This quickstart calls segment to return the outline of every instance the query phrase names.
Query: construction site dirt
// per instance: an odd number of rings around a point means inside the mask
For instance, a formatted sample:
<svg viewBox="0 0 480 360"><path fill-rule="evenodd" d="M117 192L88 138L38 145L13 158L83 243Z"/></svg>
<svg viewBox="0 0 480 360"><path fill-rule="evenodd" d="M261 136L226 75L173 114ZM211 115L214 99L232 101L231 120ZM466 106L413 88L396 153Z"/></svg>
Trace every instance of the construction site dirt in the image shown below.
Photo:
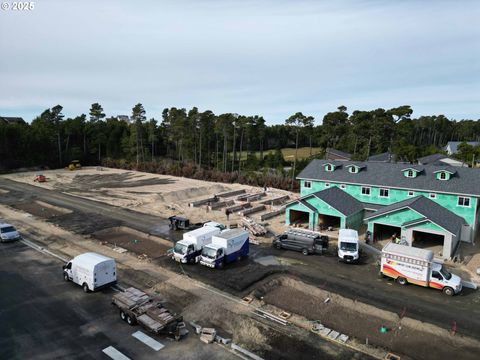
<svg viewBox="0 0 480 360"><path fill-rule="evenodd" d="M178 185L178 180L149 180L130 174L102 179L100 174L95 177L84 177L79 187L73 184L49 188L43 183L36 186L0 178L0 203L26 212L68 230L99 242L106 242L109 247L121 247L137 255L145 254L151 263L181 274L186 274L192 278L239 297L251 294L270 304L312 320L320 319L337 330L364 341L368 332L369 343L390 349L413 358L440 358L434 352L430 352L432 337L428 338L403 325L403 329L381 334L376 326L381 322L370 313L360 320L357 313L349 312L348 308L332 303L333 313L327 312L322 308L323 301L304 291L281 282L279 286L269 287L269 282L276 279L294 279L314 288L371 305L377 308L433 324L449 332L455 323L455 333L480 339L480 298L477 292L465 288L460 296L446 297L437 291L413 286L401 287L386 279L378 278L377 259L373 256L365 254L360 264L350 265L338 263L333 247L325 256L304 256L300 253L274 249L268 243L268 239L257 245L251 245L250 257L218 270L196 265L181 265L171 260L167 253L169 246L182 237L182 232L169 230L167 217L183 209L193 222L211 220L226 220L222 212L208 212L204 209L195 209L196 218L189 215L195 213L185 203L196 197L188 196L180 202L178 193L176 202L164 200L173 195L166 192L157 195L152 202L139 205L140 209L132 205L135 201L139 202L139 194L149 187ZM315 340L308 335L301 343L295 341L290 342L279 335L267 339L272 351L261 353L267 358L279 358L272 355L301 345L309 359L308 343ZM230 189L225 185L203 185L204 191L197 191L197 197L204 197L206 193L226 191ZM123 189L121 194L99 188L93 200L88 195L96 185ZM270 256L275 262L271 265L263 265L256 260ZM38 201L63 209L62 211L40 206ZM398 324L383 320L385 326L393 330ZM425 352L412 352L411 347L419 348L423 344ZM455 349L455 342L453 337L452 342L445 345L451 349ZM172 296L176 293L165 286L164 291ZM152 235L163 239L164 243L154 240ZM154 209L149 213L145 210L151 204ZM124 228L140 232L133 235ZM121 187L110 183L122 182ZM139 181L140 187L135 186L135 179ZM127 187L130 194L123 193ZM153 205L154 201L163 203ZM86 193L80 194L85 189Z"/></svg>

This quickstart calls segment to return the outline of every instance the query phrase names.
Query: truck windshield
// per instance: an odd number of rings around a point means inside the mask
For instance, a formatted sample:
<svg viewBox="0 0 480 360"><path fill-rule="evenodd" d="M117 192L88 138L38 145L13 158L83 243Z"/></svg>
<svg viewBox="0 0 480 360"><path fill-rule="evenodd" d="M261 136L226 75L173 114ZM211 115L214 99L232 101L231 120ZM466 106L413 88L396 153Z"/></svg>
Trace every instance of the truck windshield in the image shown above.
<svg viewBox="0 0 480 360"><path fill-rule="evenodd" d="M177 242L175 245L174 250L175 253L182 254L182 255L186 254L187 249L187 245L182 244Z"/></svg>
<svg viewBox="0 0 480 360"><path fill-rule="evenodd" d="M202 256L203 256L214 259L216 257L217 251L218 250L207 247L204 247L202 250Z"/></svg>
<svg viewBox="0 0 480 360"><path fill-rule="evenodd" d="M452 274L446 270L446 269L442 267L440 270L440 272L442 275L446 280L450 280L452 276Z"/></svg>
<svg viewBox="0 0 480 360"><path fill-rule="evenodd" d="M357 244L355 243L344 242L340 242L340 249L344 251L356 251L357 249Z"/></svg>
<svg viewBox="0 0 480 360"><path fill-rule="evenodd" d="M14 232L17 230L12 226L8 226L6 227L0 228L0 233L7 233Z"/></svg>

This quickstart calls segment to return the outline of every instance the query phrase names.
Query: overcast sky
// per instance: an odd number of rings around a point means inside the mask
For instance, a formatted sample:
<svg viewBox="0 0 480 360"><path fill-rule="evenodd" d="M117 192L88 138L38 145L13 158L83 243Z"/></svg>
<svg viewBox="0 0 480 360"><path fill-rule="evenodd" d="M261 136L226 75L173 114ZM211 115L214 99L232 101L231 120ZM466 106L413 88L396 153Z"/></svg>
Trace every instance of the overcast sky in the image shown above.
<svg viewBox="0 0 480 360"><path fill-rule="evenodd" d="M480 1L387 1L218 0L98 1L39 0L31 12L0 11L0 115L21 116L29 121L45 109L61 104L67 117L87 113L92 102L101 102L107 115L130 114L133 106L140 101L145 107L148 116L160 119L164 107L197 107L217 113L232 112L247 115L262 115L270 123L281 123L291 114L299 111L314 116L318 124L326 113L344 104L349 111L412 105L415 116L441 114L454 119L480 119Z"/></svg>

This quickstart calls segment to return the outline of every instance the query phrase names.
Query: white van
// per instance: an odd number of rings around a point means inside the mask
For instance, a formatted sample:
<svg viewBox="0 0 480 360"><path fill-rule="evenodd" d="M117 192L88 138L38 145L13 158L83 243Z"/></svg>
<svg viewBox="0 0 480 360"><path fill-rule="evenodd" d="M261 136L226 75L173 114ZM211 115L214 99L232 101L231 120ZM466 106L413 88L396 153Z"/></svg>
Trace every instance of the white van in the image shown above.
<svg viewBox="0 0 480 360"><path fill-rule="evenodd" d="M19 233L14 226L11 225L6 223L0 223L0 242L5 242L18 240L22 239Z"/></svg>
<svg viewBox="0 0 480 360"><path fill-rule="evenodd" d="M114 259L95 253L85 253L77 256L63 266L63 275L65 281L71 281L82 286L84 292L93 291L116 283L116 265Z"/></svg>
<svg viewBox="0 0 480 360"><path fill-rule="evenodd" d="M339 259L348 262L355 262L359 260L359 244L358 231L351 229L339 229L338 246L338 255Z"/></svg>

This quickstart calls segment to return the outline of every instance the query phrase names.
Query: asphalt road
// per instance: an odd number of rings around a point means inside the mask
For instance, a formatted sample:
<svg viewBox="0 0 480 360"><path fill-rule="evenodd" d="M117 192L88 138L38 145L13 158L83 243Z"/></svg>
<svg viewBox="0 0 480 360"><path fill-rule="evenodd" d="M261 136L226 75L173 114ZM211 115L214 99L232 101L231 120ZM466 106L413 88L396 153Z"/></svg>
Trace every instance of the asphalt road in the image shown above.
<svg viewBox="0 0 480 360"><path fill-rule="evenodd" d="M242 293L242 287L230 286L243 280L249 286L248 276L256 276L258 280L275 272L290 273L311 284L398 314L405 312L407 316L435 324L449 330L455 322L458 333L480 338L480 293L466 288L459 296L447 297L437 290L411 285L402 287L387 279L378 279L378 270L373 263L373 259L368 258L359 265L350 265L339 263L334 255L304 257L300 253L278 250L268 247L261 248L252 246L250 259L220 271L209 271L188 266L183 268L190 275L208 283L238 295ZM11 202L20 201L26 197L32 197L52 204L88 214L88 218L106 219L110 224L116 222L149 233L154 233L171 240L180 236L181 232L173 233L169 231L167 220L161 218L132 211L62 193L4 179L0 179L0 187L14 192L9 197L4 194L3 198ZM261 270L262 266L254 263L254 258L267 255L281 256L294 260L299 264L283 267L271 267ZM59 224L75 231L85 230L87 219L84 215L77 228L72 227L72 219ZM231 281L231 274L241 275L238 281ZM242 272L246 270L247 274L243 276Z"/></svg>
<svg viewBox="0 0 480 360"><path fill-rule="evenodd" d="M64 282L61 276L61 262L53 258L38 252L19 242L13 243L0 243L0 359L109 359L102 351L111 346L131 359L239 359L234 355L218 346L207 346L199 341L197 336L190 334L178 343L168 338L156 336L148 333L138 326L132 327L121 321L116 310L110 303L113 290L109 289L94 293L84 294L81 288L70 282ZM157 352L132 336L136 331L141 331L166 346Z"/></svg>

